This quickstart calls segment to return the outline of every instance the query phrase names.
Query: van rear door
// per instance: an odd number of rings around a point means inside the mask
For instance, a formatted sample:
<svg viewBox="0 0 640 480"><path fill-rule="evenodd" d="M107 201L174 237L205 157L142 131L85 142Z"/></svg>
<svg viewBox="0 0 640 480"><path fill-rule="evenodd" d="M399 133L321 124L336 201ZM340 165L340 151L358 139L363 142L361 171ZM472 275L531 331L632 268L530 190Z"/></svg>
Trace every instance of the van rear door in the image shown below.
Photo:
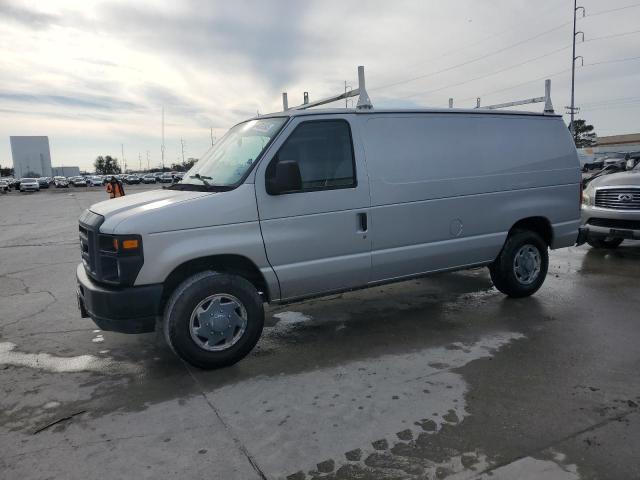
<svg viewBox="0 0 640 480"><path fill-rule="evenodd" d="M282 299L288 299L364 286L368 283L371 269L371 242L368 234L370 197L368 179L361 149L353 141L352 129L348 119L341 116L301 116L293 119L258 168L255 181L258 210L267 257L279 279ZM267 184L277 161L297 161L302 182L300 190L277 194L268 193Z"/></svg>

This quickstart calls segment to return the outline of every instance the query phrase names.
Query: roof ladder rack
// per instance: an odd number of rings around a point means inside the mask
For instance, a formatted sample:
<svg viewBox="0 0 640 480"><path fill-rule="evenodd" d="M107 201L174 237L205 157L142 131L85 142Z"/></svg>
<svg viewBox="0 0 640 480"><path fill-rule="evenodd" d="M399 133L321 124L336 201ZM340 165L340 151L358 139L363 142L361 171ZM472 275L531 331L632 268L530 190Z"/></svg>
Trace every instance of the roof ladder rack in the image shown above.
<svg viewBox="0 0 640 480"><path fill-rule="evenodd" d="M544 103L544 114L553 114L554 110L551 99L551 80L547 79L545 82L545 95L541 97L536 97L528 99L504 103L485 106L481 106L479 96L477 99L476 109L498 109L521 105L536 103Z"/></svg>
<svg viewBox="0 0 640 480"><path fill-rule="evenodd" d="M289 108L287 92L283 92L282 97L283 107L283 111L290 110L302 110L317 106L335 102L344 99L357 96L359 97L356 109L359 110L368 110L373 108L373 106L365 88L365 81L364 66L358 66L358 88L354 90L350 90L337 95L312 102L310 102L308 92L304 92L304 103L300 105Z"/></svg>

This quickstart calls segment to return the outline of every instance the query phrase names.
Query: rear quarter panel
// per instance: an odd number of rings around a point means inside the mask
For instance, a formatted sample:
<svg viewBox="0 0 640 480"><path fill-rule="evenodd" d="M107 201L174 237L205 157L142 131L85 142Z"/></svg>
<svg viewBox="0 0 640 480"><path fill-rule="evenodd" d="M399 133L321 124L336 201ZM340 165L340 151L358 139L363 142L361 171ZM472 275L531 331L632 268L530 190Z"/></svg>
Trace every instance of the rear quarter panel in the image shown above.
<svg viewBox="0 0 640 480"><path fill-rule="evenodd" d="M554 246L565 246L576 238L579 224L579 162L568 132L560 117L493 114L441 113L403 114L369 115L362 117L361 131L371 181L373 254L373 278L379 280L491 262L497 256L512 225L523 217L540 216L547 218L554 228Z"/></svg>

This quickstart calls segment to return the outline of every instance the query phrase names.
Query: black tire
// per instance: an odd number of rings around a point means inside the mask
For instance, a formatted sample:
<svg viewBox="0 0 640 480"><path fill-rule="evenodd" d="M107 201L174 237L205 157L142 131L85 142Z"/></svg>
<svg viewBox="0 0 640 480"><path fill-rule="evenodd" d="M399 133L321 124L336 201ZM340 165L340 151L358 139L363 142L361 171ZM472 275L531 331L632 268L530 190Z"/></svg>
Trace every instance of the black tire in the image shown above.
<svg viewBox="0 0 640 480"><path fill-rule="evenodd" d="M163 331L166 342L177 355L192 365L204 369L213 369L233 365L247 355L257 343L261 335L264 322L263 301L255 287L247 280L239 276L207 271L190 277L177 287L169 299L165 308ZM201 301L214 294L228 294L239 300L246 311L247 321L244 332L235 343L224 350L210 351L196 343L190 332L190 321L192 313Z"/></svg>
<svg viewBox="0 0 640 480"><path fill-rule="evenodd" d="M587 238L587 243L592 247L598 249L614 249L618 247L622 244L623 240L622 238L595 237Z"/></svg>
<svg viewBox="0 0 640 480"><path fill-rule="evenodd" d="M548 247L545 241L537 233L526 230L519 230L510 234L505 243L502 250L497 258L489 267L490 275L495 287L501 292L513 298L519 298L529 296L536 292L543 285L548 269ZM538 252L540 259L539 271L530 283L524 283L517 275L514 267L516 256L521 249L528 245Z"/></svg>

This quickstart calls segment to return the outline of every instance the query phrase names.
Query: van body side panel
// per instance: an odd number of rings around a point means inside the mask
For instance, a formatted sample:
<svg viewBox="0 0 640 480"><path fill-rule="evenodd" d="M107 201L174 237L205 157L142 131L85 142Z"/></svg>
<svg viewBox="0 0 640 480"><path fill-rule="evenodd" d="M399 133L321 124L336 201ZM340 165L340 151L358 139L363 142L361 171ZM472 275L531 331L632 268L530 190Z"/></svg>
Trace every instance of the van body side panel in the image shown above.
<svg viewBox="0 0 640 480"><path fill-rule="evenodd" d="M579 162L564 123L557 117L428 113L372 115L362 116L362 136L371 183L372 282L426 272L491 262L498 254L512 225L522 218L541 216L560 229L559 245L564 246L572 235L575 242L579 220Z"/></svg>
<svg viewBox="0 0 640 480"><path fill-rule="evenodd" d="M184 262L206 256L232 254L242 256L253 262L262 273L269 288L269 293L273 299L279 299L280 291L277 279L267 260L258 220L254 186L247 183L231 191L208 194L177 203L165 202L165 201L145 203L114 216L118 221L113 229L116 234L134 233L141 234L145 260L134 285L162 283L173 270Z"/></svg>
<svg viewBox="0 0 640 480"><path fill-rule="evenodd" d="M153 261L145 261L144 266L136 280L136 286L151 283L163 282L175 268L187 261L207 256L233 254L245 257L254 263L261 272L269 288L269 293L274 300L279 298L280 293L277 279L266 259L260 233L259 225L257 221L242 223L198 228L185 231L172 231L156 233L143 236L143 250L158 252L153 257Z"/></svg>
<svg viewBox="0 0 640 480"><path fill-rule="evenodd" d="M328 115L317 118L296 118L285 127L285 131L273 145L256 170L255 185L260 221L267 257L279 280L283 300L364 286L368 283L371 269L371 242L367 233L359 232L360 227L358 213L368 214L370 204L369 185L361 147L358 142L356 129L351 125L352 115ZM301 122L305 122L348 119L351 128L357 183L354 187L271 195L266 192L265 179L267 167L284 142Z"/></svg>

